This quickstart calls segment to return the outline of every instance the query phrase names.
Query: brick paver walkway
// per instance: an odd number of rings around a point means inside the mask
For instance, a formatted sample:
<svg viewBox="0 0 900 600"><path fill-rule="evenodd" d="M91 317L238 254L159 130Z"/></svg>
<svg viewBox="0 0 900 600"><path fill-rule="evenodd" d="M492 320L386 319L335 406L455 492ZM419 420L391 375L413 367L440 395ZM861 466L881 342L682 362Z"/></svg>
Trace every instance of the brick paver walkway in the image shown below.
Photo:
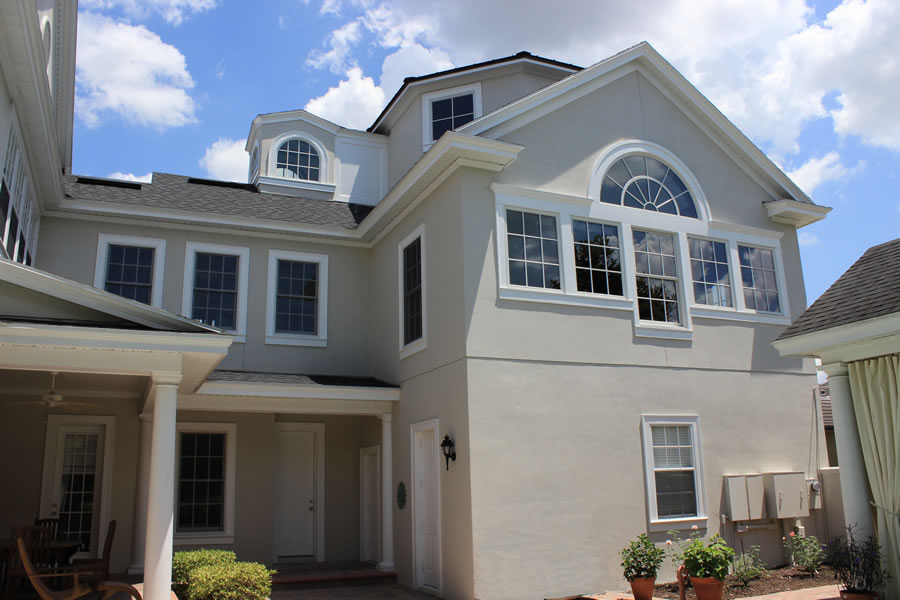
<svg viewBox="0 0 900 600"><path fill-rule="evenodd" d="M435 597L395 584L377 584L375 585L343 586L334 586L306 589L274 589L271 595L271 600L419 600L434 600Z"/></svg>
<svg viewBox="0 0 900 600"><path fill-rule="evenodd" d="M840 600L839 590L837 585L824 586L783 592L746 598L741 600ZM632 600L633 596L629 593L617 593L609 592L605 594L584 596L592 600Z"/></svg>

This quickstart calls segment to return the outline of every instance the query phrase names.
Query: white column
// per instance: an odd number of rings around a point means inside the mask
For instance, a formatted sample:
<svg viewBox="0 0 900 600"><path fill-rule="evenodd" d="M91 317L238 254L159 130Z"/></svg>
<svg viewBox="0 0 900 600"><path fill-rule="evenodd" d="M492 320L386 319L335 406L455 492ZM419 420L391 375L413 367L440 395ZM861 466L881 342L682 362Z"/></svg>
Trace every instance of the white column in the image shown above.
<svg viewBox="0 0 900 600"><path fill-rule="evenodd" d="M144 565L144 555L147 526L147 515L152 429L152 416L145 413L140 413L139 456L136 486L132 557L131 564L128 569L129 574L143 573Z"/></svg>
<svg viewBox="0 0 900 600"><path fill-rule="evenodd" d="M177 389L181 374L153 374L153 400L152 441L150 452L150 460L144 567L144 600L170 600L174 520L174 495Z"/></svg>
<svg viewBox="0 0 900 600"><path fill-rule="evenodd" d="M868 493L868 482L852 400L847 367L842 363L822 365L821 369L827 373L832 404L834 427L840 473L840 481L845 523L854 526L854 535L859 541L874 532Z"/></svg>
<svg viewBox="0 0 900 600"><path fill-rule="evenodd" d="M393 548L393 488L392 465L392 414L386 413L380 416L382 424L382 445L381 452L382 496L381 509L382 513L381 530L381 560L376 567L381 571L394 571Z"/></svg>

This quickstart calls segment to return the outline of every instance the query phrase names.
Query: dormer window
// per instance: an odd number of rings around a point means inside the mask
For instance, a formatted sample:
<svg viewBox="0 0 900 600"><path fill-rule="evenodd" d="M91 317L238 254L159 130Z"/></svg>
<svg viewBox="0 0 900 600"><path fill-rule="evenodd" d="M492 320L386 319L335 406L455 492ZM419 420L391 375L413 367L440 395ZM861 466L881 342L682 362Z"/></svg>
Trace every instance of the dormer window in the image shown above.
<svg viewBox="0 0 900 600"><path fill-rule="evenodd" d="M319 181L320 158L316 149L306 141L299 139L289 139L279 147L277 155L275 175L282 178L315 181Z"/></svg>
<svg viewBox="0 0 900 600"><path fill-rule="evenodd" d="M447 131L454 130L482 116L481 89L480 82L476 84L432 92L422 95L423 138L423 147L425 151Z"/></svg>

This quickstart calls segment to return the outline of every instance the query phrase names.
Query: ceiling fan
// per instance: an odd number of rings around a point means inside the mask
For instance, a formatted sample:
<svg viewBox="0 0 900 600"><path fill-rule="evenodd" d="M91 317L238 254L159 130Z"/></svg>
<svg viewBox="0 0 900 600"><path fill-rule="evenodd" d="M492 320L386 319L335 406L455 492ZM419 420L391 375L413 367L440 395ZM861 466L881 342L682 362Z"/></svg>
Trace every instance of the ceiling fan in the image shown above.
<svg viewBox="0 0 900 600"><path fill-rule="evenodd" d="M83 408L96 408L95 404L90 403L66 400L63 395L57 392L55 388L55 382L58 372L53 371L51 374L51 383L49 391L41 396L42 399L10 403L16 405L43 405L49 408L60 408L76 410Z"/></svg>

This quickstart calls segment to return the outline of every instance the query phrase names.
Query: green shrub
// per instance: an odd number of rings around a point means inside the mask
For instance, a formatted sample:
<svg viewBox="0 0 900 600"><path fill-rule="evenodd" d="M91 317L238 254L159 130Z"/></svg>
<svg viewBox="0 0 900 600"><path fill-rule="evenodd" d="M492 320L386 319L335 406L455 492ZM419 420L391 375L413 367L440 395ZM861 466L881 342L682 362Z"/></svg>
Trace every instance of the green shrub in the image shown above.
<svg viewBox="0 0 900 600"><path fill-rule="evenodd" d="M242 562L204 566L195 568L190 575L190 582L186 598L188 600L265 600L271 592L273 571L258 563Z"/></svg>
<svg viewBox="0 0 900 600"><path fill-rule="evenodd" d="M822 546L815 536L801 536L794 533L796 532L790 532L789 536L783 538L784 546L789 553L793 564L802 570L812 574L818 574L818 568L823 564L825 556Z"/></svg>
<svg viewBox="0 0 900 600"><path fill-rule="evenodd" d="M758 545L753 545L748 552L742 553L734 559L732 567L733 576L744 586L748 585L750 581L760 578L767 573L767 569L760 559L760 549Z"/></svg>
<svg viewBox="0 0 900 600"><path fill-rule="evenodd" d="M186 599L192 571L200 567L218 565L235 564L236 558L234 551L201 549L189 551L177 552L173 555L172 574L173 590L180 599Z"/></svg>
<svg viewBox="0 0 900 600"><path fill-rule="evenodd" d="M728 546L717 533L710 540L708 544L704 545L702 539L693 539L681 553L687 574L691 577L712 577L723 581L726 576L734 556L734 550Z"/></svg>
<svg viewBox="0 0 900 600"><path fill-rule="evenodd" d="M642 533L625 548L621 550L622 564L625 579L629 582L636 578L647 577L656 577L658 569L663 561L664 551L656 546L647 535Z"/></svg>

